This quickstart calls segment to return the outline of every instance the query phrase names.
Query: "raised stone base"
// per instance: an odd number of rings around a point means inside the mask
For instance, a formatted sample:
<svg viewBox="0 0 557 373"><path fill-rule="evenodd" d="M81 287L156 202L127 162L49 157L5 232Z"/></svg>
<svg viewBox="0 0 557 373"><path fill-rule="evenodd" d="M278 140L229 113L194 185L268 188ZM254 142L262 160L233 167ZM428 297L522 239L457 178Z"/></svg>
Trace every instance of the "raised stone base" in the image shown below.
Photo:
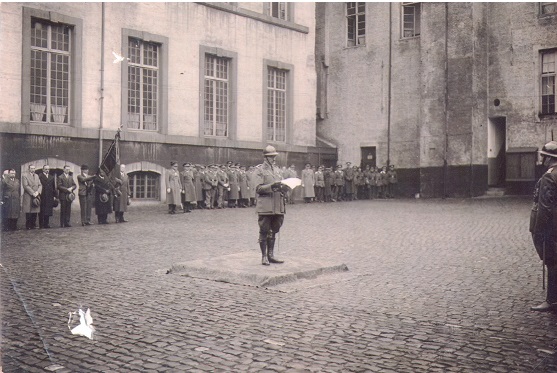
<svg viewBox="0 0 557 373"><path fill-rule="evenodd" d="M268 266L261 265L261 254L257 251L248 251L223 256L174 264L167 273L175 273L186 276L243 285L248 285L264 287L270 287L303 279L314 279L322 275L348 271L348 267L344 264L334 264L312 259L288 256L287 258L281 258L279 254L275 256L286 261L282 264L272 264Z"/></svg>

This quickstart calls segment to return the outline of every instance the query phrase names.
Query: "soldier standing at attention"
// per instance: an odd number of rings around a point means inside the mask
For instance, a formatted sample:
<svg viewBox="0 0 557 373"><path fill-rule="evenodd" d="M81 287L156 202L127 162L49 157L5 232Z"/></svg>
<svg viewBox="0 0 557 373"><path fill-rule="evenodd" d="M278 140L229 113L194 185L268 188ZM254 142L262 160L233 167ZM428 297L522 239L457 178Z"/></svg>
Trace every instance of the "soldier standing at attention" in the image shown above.
<svg viewBox="0 0 557 373"><path fill-rule="evenodd" d="M176 214L176 205L181 202L181 195L182 187L180 177L178 170L178 163L175 161L171 161L171 169L167 173L166 185L167 187L167 203L169 207L168 214Z"/></svg>
<svg viewBox="0 0 557 373"><path fill-rule="evenodd" d="M89 169L88 165L81 165L81 173L77 176L78 184L78 197L80 206L81 216L81 220L82 226L91 225L91 213L92 207L94 203L93 186L93 181L94 176L88 175Z"/></svg>
<svg viewBox="0 0 557 373"><path fill-rule="evenodd" d="M257 199L256 212L258 213L259 233L259 243L262 255L262 265L268 265L271 263L283 263L283 261L274 257L274 252L275 238L283 223L285 211L285 195L289 188L281 183L282 177L279 166L276 165L276 157L278 154L273 146L269 145L263 150L264 162L259 168L258 173L262 183L256 187Z"/></svg>
<svg viewBox="0 0 557 373"><path fill-rule="evenodd" d="M40 210L40 206L38 198L42 191L42 186L39 177L35 171L35 165L29 165L28 172L23 174L21 183L23 190L23 199L22 203L23 211L26 216L26 230L35 229L36 225L37 215Z"/></svg>
<svg viewBox="0 0 557 373"><path fill-rule="evenodd" d="M388 182L388 191L387 193L389 198L394 198L396 191L396 187L398 182L397 173L394 165L390 165L388 172L387 170Z"/></svg>
<svg viewBox="0 0 557 373"><path fill-rule="evenodd" d="M534 204L531 212L530 223L530 230L535 248L538 255L547 269L547 289L546 300L540 305L531 307L531 310L540 312L553 311L557 310L557 200L557 141L551 141L543 146L542 150L539 152L543 159L542 163L548 169L536 183L534 194Z"/></svg>
<svg viewBox="0 0 557 373"><path fill-rule="evenodd" d="M20 182L15 178L16 174L15 169L9 169L7 175L3 175L1 183L2 195L2 216L3 230L8 231L15 231L17 228L17 223L20 213Z"/></svg>

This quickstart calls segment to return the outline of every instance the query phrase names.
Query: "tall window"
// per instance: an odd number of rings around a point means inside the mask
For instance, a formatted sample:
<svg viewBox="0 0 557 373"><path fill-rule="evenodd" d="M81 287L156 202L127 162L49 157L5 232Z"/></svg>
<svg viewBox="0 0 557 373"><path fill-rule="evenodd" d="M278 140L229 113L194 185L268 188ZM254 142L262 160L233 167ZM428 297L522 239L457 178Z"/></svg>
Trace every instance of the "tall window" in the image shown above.
<svg viewBox="0 0 557 373"><path fill-rule="evenodd" d="M403 38L411 37L420 36L421 20L421 3L403 3L402 7L403 9L403 25L402 23L403 31Z"/></svg>
<svg viewBox="0 0 557 373"><path fill-rule="evenodd" d="M287 12L287 8L289 4L286 2L271 2L270 5L270 15L273 17L278 18L283 20L287 20L288 16Z"/></svg>
<svg viewBox="0 0 557 373"><path fill-rule="evenodd" d="M160 199L160 186L159 177L160 177L157 173L140 171L129 174L129 178L130 188L132 192L132 198L141 199L153 199L157 200Z"/></svg>
<svg viewBox="0 0 557 373"><path fill-rule="evenodd" d="M557 3L555 2L541 2L540 5L540 12L542 15L551 14L557 13Z"/></svg>
<svg viewBox="0 0 557 373"><path fill-rule="evenodd" d="M43 20L31 19L31 41L30 104L30 117L32 122L63 124L68 124L70 99L70 82L72 27L64 24L52 23Z"/></svg>
<svg viewBox="0 0 557 373"><path fill-rule="evenodd" d="M555 106L555 89L556 67L556 63L557 51L553 50L553 51L542 53L541 90L541 101L542 114L551 114L556 113Z"/></svg>
<svg viewBox="0 0 557 373"><path fill-rule="evenodd" d="M159 44L148 42L135 38L129 38L128 51L128 120L127 127L131 129L135 129L155 131L158 130L158 107L159 101L158 97L159 79Z"/></svg>
<svg viewBox="0 0 557 373"><path fill-rule="evenodd" d="M350 2L346 4L347 30L347 45L350 46L365 45L365 2Z"/></svg>
<svg viewBox="0 0 557 373"><path fill-rule="evenodd" d="M228 136L229 102L229 59L208 54L205 55L204 99L204 135L209 136L219 136L224 137Z"/></svg>
<svg viewBox="0 0 557 373"><path fill-rule="evenodd" d="M288 71L276 68L268 67L267 80L267 140L272 141L284 142L286 139L286 105L287 75Z"/></svg>

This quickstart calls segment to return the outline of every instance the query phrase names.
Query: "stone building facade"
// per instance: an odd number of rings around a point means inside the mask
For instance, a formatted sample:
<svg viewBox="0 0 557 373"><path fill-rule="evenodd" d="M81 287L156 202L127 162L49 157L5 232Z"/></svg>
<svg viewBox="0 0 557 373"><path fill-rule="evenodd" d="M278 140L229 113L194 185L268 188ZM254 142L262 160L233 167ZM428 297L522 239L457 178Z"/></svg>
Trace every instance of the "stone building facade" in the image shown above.
<svg viewBox="0 0 557 373"><path fill-rule="evenodd" d="M535 150L550 140L557 124L555 105L555 65L557 45L557 11L555 3L316 3L317 136L338 147L339 161L375 165L395 165L399 171L401 193L409 196L418 193L424 197L475 196L484 194L489 186L506 186L508 192L530 191L535 175Z"/></svg>
<svg viewBox="0 0 557 373"><path fill-rule="evenodd" d="M164 199L164 174L171 160L204 164L223 163L229 160L247 165L261 163L262 147L271 143L281 152L278 161L283 165L294 163L301 167L305 162L332 164L336 162L336 149L316 139L315 3L309 3L65 3L7 3L0 4L2 52L0 56L2 89L4 100L0 113L0 169L26 170L28 164L71 165L75 174L79 173L79 165L85 163L95 169L116 133L121 127L120 160L126 164L139 198Z"/></svg>

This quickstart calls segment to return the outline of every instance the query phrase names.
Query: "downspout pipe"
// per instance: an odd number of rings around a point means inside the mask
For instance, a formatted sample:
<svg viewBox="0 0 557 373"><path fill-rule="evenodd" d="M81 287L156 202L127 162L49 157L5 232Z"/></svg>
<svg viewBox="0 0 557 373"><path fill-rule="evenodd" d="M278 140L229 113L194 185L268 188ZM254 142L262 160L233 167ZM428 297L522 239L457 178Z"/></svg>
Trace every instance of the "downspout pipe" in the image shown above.
<svg viewBox="0 0 557 373"><path fill-rule="evenodd" d="M447 198L448 190L448 160L447 162L448 154L449 139L448 130L448 80L449 76L448 45L448 29L449 25L448 18L448 3L445 2L445 43L444 47L445 51L445 83L444 102L444 106L445 116L444 120L445 144L443 158L443 198Z"/></svg>
<svg viewBox="0 0 557 373"><path fill-rule="evenodd" d="M389 44L388 77L388 94L387 117L387 167L391 166L390 165L390 156L391 134L391 103L392 95L391 91L392 81L392 28L392 3L389 3Z"/></svg>
<svg viewBox="0 0 557 373"><path fill-rule="evenodd" d="M103 152L103 128L104 106L104 80L105 58L104 54L105 50L105 2L102 2L101 5L102 10L101 21L101 49L100 54L101 58L100 65L100 110L99 133L99 156L98 165L100 166L102 162Z"/></svg>

